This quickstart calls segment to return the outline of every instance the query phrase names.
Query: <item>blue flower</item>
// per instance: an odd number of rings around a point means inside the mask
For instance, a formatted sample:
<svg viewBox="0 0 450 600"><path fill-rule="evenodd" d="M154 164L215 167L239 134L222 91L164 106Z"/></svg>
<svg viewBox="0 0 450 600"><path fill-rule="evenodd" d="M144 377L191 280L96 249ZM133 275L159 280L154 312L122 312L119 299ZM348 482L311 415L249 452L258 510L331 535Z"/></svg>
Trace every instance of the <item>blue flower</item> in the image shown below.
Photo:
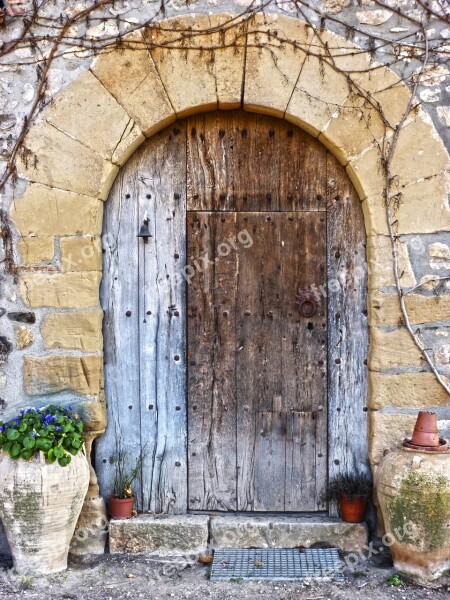
<svg viewBox="0 0 450 600"><path fill-rule="evenodd" d="M36 438L38 434L36 433L38 432L33 432L32 435L33 438Z"/></svg>
<svg viewBox="0 0 450 600"><path fill-rule="evenodd" d="M5 422L4 425L5 429L6 428L9 426L9 422Z"/></svg>
<svg viewBox="0 0 450 600"><path fill-rule="evenodd" d="M28 408L26 411L27 415L28 414L34 411L34 409Z"/></svg>
<svg viewBox="0 0 450 600"><path fill-rule="evenodd" d="M20 423L20 418L16 416L15 418L14 416L14 420L16 423Z"/></svg>
<svg viewBox="0 0 450 600"><path fill-rule="evenodd" d="M72 411L73 409L73 408L70 404L68 407L69 411Z"/></svg>
<svg viewBox="0 0 450 600"><path fill-rule="evenodd" d="M2 430L4 430L2 426L0 426L0 433L4 431Z"/></svg>
<svg viewBox="0 0 450 600"><path fill-rule="evenodd" d="M20 412L20 416L21 414L22 416L25 414L25 410L21 410Z"/></svg>
<svg viewBox="0 0 450 600"><path fill-rule="evenodd" d="M61 428L62 429L60 426L56 426L56 432L59 432L57 433L61 432Z"/></svg>

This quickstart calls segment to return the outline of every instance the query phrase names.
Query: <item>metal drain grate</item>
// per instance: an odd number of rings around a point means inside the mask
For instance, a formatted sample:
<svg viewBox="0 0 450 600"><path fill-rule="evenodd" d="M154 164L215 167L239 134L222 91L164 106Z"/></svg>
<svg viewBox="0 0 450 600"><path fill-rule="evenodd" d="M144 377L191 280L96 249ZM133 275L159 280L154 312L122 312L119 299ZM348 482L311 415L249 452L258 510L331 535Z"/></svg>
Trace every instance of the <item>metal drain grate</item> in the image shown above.
<svg viewBox="0 0 450 600"><path fill-rule="evenodd" d="M312 578L317 579L343 579L342 566L337 548L325 549L221 549L215 550L210 579L214 581L227 581L231 579L244 580L291 580Z"/></svg>

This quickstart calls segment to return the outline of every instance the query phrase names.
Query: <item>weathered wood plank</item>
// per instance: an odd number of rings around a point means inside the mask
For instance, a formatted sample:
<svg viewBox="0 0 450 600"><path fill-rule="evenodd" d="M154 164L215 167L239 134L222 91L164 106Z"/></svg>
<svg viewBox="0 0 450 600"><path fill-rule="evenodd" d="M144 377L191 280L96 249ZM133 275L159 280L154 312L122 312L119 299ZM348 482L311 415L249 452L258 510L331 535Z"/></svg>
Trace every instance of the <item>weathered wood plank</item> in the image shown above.
<svg viewBox="0 0 450 600"><path fill-rule="evenodd" d="M286 475L285 470L286 436L287 420L290 416L285 412L275 411L257 412L256 417L256 438L254 492L254 510L265 511L283 511L285 507L285 489Z"/></svg>
<svg viewBox="0 0 450 600"><path fill-rule="evenodd" d="M126 451L126 464L131 467L139 454L141 445L139 414L139 373L135 366L139 363L139 346L137 342L139 335L138 298L139 280L137 232L138 222L138 206L134 178L130 176L130 170L121 170L112 188L104 220L103 236L104 256L101 295L104 314L105 382L105 394L107 403L108 425L105 434L98 439L96 446L96 469L102 494L107 498L113 491L116 469L114 463L119 451ZM137 481L135 485L138 506L142 506L141 481Z"/></svg>
<svg viewBox="0 0 450 600"><path fill-rule="evenodd" d="M235 348L236 266L235 213L188 213L187 223L189 264L194 272L188 287L188 334L189 456L189 508L211 510L236 510L236 400L235 377Z"/></svg>
<svg viewBox="0 0 450 600"><path fill-rule="evenodd" d="M283 213L281 222L282 310L282 358L283 408L293 414L288 423L286 455L295 454L297 463L286 467L286 510L320 510L325 507L319 498L327 483L327 363L326 299L319 293L326 280L326 228L325 215L319 211L299 213ZM311 291L317 305L316 314L307 317L301 316L296 303L297 289ZM292 439L292 430L311 440L299 452L301 440ZM296 477L304 477L301 481L296 481ZM299 427L289 428L297 423ZM311 431L306 431L309 424Z"/></svg>
<svg viewBox="0 0 450 600"><path fill-rule="evenodd" d="M150 218L149 226L153 236L146 245L140 239L139 288L140 294L139 311L140 333L139 339L140 353L139 369L140 375L140 418L142 446L146 449L143 465L143 508L155 512L185 512L187 504L186 406L185 367L185 280L181 273L186 261L185 227L186 207L185 203L186 193L185 165L186 161L186 129L183 121L153 138L135 159L140 161L132 168L139 200L140 224L146 212Z"/></svg>
<svg viewBox="0 0 450 600"><path fill-rule="evenodd" d="M321 447L322 437L317 425L321 425L315 412L305 412L293 411L288 414L286 436L286 462L285 511L316 511L322 508L319 498L326 481L326 475L323 471L321 461L317 461L317 453ZM325 424L326 430L326 420L325 415L318 416Z"/></svg>
<svg viewBox="0 0 450 600"><path fill-rule="evenodd" d="M188 210L223 210L254 211L325 210L325 176L320 183L317 173L326 174L326 150L320 143L305 132L279 119L242 111L216 112L194 115L188 119L188 174L189 190L187 202Z"/></svg>
<svg viewBox="0 0 450 600"><path fill-rule="evenodd" d="M325 267L326 257L326 229L325 216L321 213L307 212L309 213L284 213L280 222L281 240L280 244L282 285L281 292L282 321L283 391L283 409L289 411L314 411L320 405L326 412L326 299L318 292L326 279ZM301 316L296 298L299 289L312 292L312 299L317 305L316 313L311 316Z"/></svg>
<svg viewBox="0 0 450 600"><path fill-rule="evenodd" d="M138 508L158 512L185 512L187 505L186 406L185 395L185 280L177 274L185 263L185 209L186 187L185 173L186 155L185 130L178 123L176 128L168 129L149 140L130 160L122 170L110 196L105 219L105 231L113 241L112 249L106 251L102 295L105 303L106 317L105 321L106 375L105 390L108 406L108 426L106 434L99 441L97 455L102 493L108 493L114 479L113 468L101 467L108 464L121 444L126 451L129 465L133 466L140 451L144 449L142 480L135 484ZM146 212L148 212L153 238L146 244L136 237Z"/></svg>
<svg viewBox="0 0 450 600"><path fill-rule="evenodd" d="M238 400L237 411L238 426L237 449L238 484L238 510L283 510L284 494L273 497L275 504L271 507L257 491L263 484L257 479L264 476L264 467L266 463L265 444L259 444L260 438L257 415L262 412L280 412L282 392L281 298L280 229L279 222L282 217L279 213L260 214L256 213L238 213L236 229L248 231L253 241L252 246L239 251L238 264L236 325L237 329L236 383ZM279 465L284 464L284 449L274 439L271 448L271 465L277 460ZM284 472L281 467L272 472L271 485L279 489L284 489Z"/></svg>
<svg viewBox="0 0 450 600"><path fill-rule="evenodd" d="M368 332L366 303L367 273L365 254L365 236L363 216L359 199L344 169L330 153L327 162L328 189L327 193L328 283L328 327L329 331L328 348L329 424L329 477L333 478L340 473L369 472L367 420L367 372ZM334 514L337 508L331 507Z"/></svg>

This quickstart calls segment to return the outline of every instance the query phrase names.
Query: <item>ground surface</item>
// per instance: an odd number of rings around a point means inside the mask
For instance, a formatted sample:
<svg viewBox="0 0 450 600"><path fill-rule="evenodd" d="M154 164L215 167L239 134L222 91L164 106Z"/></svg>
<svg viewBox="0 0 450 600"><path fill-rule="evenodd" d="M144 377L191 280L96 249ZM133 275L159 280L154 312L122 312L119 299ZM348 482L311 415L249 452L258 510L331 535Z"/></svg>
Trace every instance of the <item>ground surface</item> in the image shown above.
<svg viewBox="0 0 450 600"><path fill-rule="evenodd" d="M359 561L353 572L347 569L344 583L313 582L309 583L289 582L240 582L212 583L208 578L209 568L196 562L179 559L158 559L142 556L118 555L105 555L81 564L72 563L66 572L44 578L31 579L22 577L15 577L7 562L2 563L0 585L0 600L12 600L16 598L50 600L104 600L135 599L158 600L168 598L179 600L224 600L268 598L272 600L386 600L390 599L407 600L450 600L450 577L443 577L431 586L425 587L407 581L398 587L390 586L387 581L395 574L388 550L385 550L369 560Z"/></svg>

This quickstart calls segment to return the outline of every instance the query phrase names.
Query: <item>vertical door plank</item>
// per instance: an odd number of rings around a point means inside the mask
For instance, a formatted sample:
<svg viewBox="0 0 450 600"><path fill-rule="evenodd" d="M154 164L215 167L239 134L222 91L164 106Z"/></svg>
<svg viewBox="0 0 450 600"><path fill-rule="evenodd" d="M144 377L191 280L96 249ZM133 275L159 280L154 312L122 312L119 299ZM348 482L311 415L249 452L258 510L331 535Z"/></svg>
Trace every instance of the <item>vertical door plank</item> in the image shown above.
<svg viewBox="0 0 450 600"><path fill-rule="evenodd" d="M281 412L281 348L280 293L281 282L279 214L237 213L237 231L247 231L253 241L251 247L240 249L238 260L236 324L237 338L236 358L237 418L237 444L238 510L270 510L266 504L260 504L255 496L256 475L255 467L260 461L264 464L264 445L258 445L259 433L257 419L258 412ZM270 484L280 489L284 489L284 471L281 467ZM284 503L283 493L271 510L281 510ZM284 451L275 458L284 465Z"/></svg>
<svg viewBox="0 0 450 600"><path fill-rule="evenodd" d="M324 175L326 171L326 149L320 142L302 130L281 120L283 127L278 133L279 153L279 162L278 167L280 175L279 193L280 197L280 211L326 211L326 183Z"/></svg>
<svg viewBox="0 0 450 600"><path fill-rule="evenodd" d="M102 494L106 499L113 491L116 469L114 463L119 451L126 453L126 465L132 468L141 448L139 402L139 374L136 366L139 362L139 337L138 300L139 281L138 248L136 236L138 224L138 206L134 179L132 175L138 162L133 156L129 169L120 172L112 188L105 213L103 233L104 258L101 291L102 305L104 310L105 394L107 403L108 423L105 434L98 439L96 446L96 469ZM134 486L138 505L142 507L141 482L137 480Z"/></svg>
<svg viewBox="0 0 450 600"><path fill-rule="evenodd" d="M188 322L189 466L189 508L207 510L236 510L236 433L235 342L236 270L237 261L235 233L235 213L188 213L187 229L188 233L188 263L195 272L188 286Z"/></svg>
<svg viewBox="0 0 450 600"><path fill-rule="evenodd" d="M302 446L302 452L296 457L313 465L314 475L308 474L308 485L303 481L297 484L288 474L286 481L286 510L320 510L325 507L319 499L327 483L327 363L326 299L322 293L326 277L326 228L325 215L321 212L305 212L301 213L284 213L281 226L282 280L282 358L283 409L290 412L295 411L292 415L294 421L304 415L300 428L294 429L303 435L308 425L313 429L307 433L308 439L315 438L309 447ZM312 291L317 305L317 312L309 317L301 316L296 303L297 289ZM297 441L287 434L287 454L297 447ZM308 467L302 464L295 467L291 474L308 473Z"/></svg>
<svg viewBox="0 0 450 600"><path fill-rule="evenodd" d="M135 483L138 509L160 512L185 512L187 504L186 410L185 393L185 330L184 279L176 275L185 262L185 176L186 154L185 129L179 123L176 131L168 129L149 140L130 160L122 170L115 184L105 211L105 232L112 245L106 249L102 294L105 311L105 391L108 409L108 424L106 433L97 444L97 466L99 470L101 491L106 496L114 482L114 470L109 464L120 446L126 451L129 467L133 466L142 449L144 453L142 480ZM147 245L136 237L146 212L150 218L150 228L153 236Z"/></svg>
<svg viewBox="0 0 450 600"><path fill-rule="evenodd" d="M322 466L321 461L317 459L318 446L321 442L321 437L317 429L316 413L293 411L288 413L286 439L286 490L285 495L286 499L285 506L285 511L316 511L321 509L321 504L318 498L323 491L323 485L318 485L317 472ZM319 473L326 480L326 471L325 476Z"/></svg>
<svg viewBox="0 0 450 600"><path fill-rule="evenodd" d="M318 405L325 409L326 386L326 300L320 292L320 288L325 283L326 247L326 229L325 216L321 213L307 212L309 213L283 213L281 223L281 233L282 305L283 404L284 410L307 411L317 410ZM314 294L313 298L317 305L317 312L308 318L300 315L296 298L298 289L309 290Z"/></svg>
<svg viewBox="0 0 450 600"><path fill-rule="evenodd" d="M327 164L328 191L327 195L328 279L328 313L329 335L328 357L329 371L329 478L341 473L369 472L368 454L367 407L367 371L368 333L366 304L367 272L365 256L365 234L363 216L359 199L344 169L330 153Z"/></svg>
<svg viewBox="0 0 450 600"><path fill-rule="evenodd" d="M287 412L274 411L260 412L256 413L256 448L254 494L254 509L261 511L283 511L285 507L285 471L286 463L285 456L286 450Z"/></svg>
<svg viewBox="0 0 450 600"><path fill-rule="evenodd" d="M146 210L150 219L149 228L153 236L146 245L140 239L140 301L139 310L140 332L140 359L139 364L141 396L141 437L145 455L143 470L144 509L154 512L185 512L187 505L187 476L185 378L185 282L181 272L186 262L185 247L186 185L185 176L186 154L186 129L184 121L152 138L136 173L141 224Z"/></svg>
<svg viewBox="0 0 450 600"><path fill-rule="evenodd" d="M326 151L322 144L303 131L282 120L244 111L216 112L194 115L188 119L188 210L259 211L301 210L324 211L326 190L325 177L321 180L316 174L326 172Z"/></svg>

